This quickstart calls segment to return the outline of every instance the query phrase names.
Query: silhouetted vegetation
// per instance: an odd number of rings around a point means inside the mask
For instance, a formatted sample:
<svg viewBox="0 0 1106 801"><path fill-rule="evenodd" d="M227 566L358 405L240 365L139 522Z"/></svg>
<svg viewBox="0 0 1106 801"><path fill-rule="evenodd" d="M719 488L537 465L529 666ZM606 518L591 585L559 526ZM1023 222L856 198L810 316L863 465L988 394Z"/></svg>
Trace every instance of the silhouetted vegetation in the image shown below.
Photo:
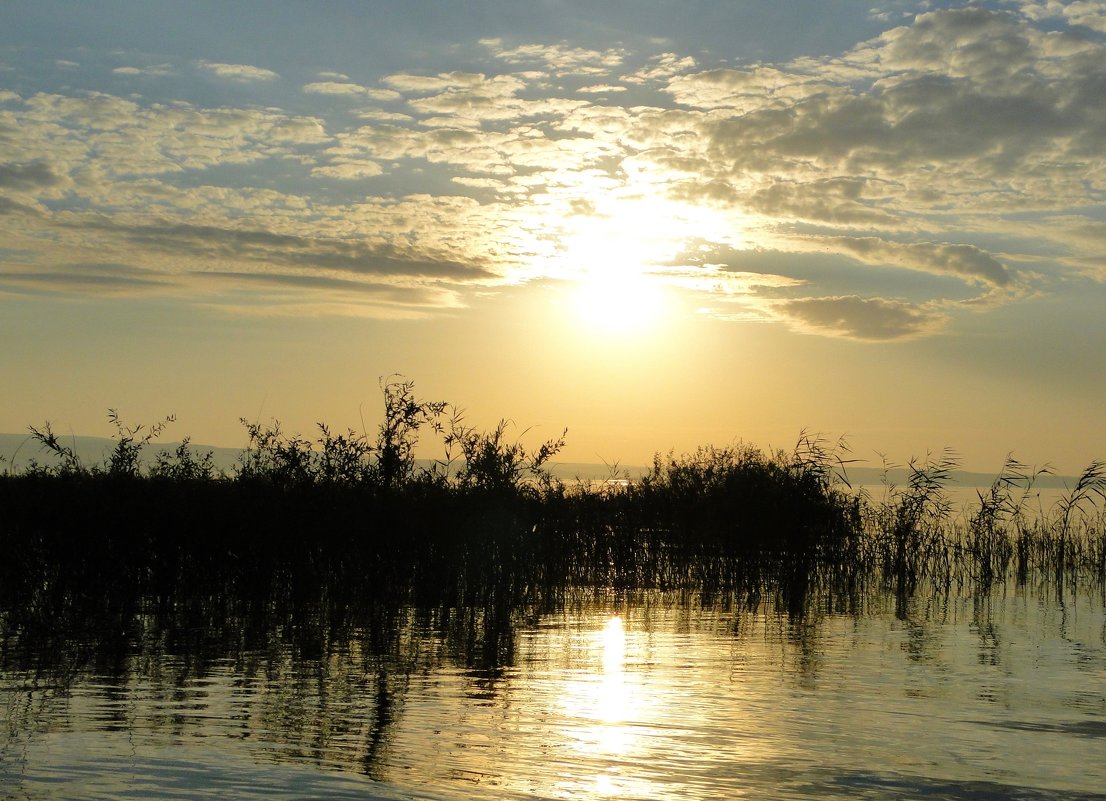
<svg viewBox="0 0 1106 801"><path fill-rule="evenodd" d="M565 483L547 471L565 441L565 433L531 448L511 436L507 421L485 433L466 423L463 411L447 403L417 399L412 382L395 377L382 381L385 417L374 437L353 431L337 434L321 423L315 440L284 432L279 425L244 422L249 442L234 470L224 473L186 441L143 464L141 455L174 419L170 417L151 427L126 425L110 410L118 442L102 464L84 465L46 423L30 435L53 459L1 476L0 601L9 621L49 624L75 615L126 615L141 605L171 605L183 597L247 605L277 598L293 606L346 604L509 610L573 587L691 590L713 597L727 594L753 606L770 597L799 615L814 592L835 608L854 608L872 586L910 596L922 587L988 590L1012 579L1065 585L1106 579L1106 527L1103 514L1106 463L1094 462L1054 509L1032 513L1027 504L1037 474L1012 458L974 512L956 515L944 491L958 460L950 451L909 465L909 480L877 500L848 486L848 447L803 433L794 449L770 454L748 445L701 448L692 454L659 456L641 480ZM423 435L436 437L443 455L429 464L414 458Z"/></svg>

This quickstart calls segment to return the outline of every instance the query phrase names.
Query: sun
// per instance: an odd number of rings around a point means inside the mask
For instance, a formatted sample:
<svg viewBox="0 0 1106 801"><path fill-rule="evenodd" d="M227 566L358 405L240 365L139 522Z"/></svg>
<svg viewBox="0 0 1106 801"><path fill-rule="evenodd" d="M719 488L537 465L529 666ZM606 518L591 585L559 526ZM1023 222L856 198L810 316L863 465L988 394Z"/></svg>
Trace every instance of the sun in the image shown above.
<svg viewBox="0 0 1106 801"><path fill-rule="evenodd" d="M648 334L666 334L681 322L689 290L689 270L700 263L702 243L730 241L735 233L734 220L713 210L669 198L654 187L641 185L595 186L578 185L542 207L543 213L535 218L533 245L535 276L556 279L558 287L570 287L568 295L558 292L558 304L563 304L564 322L572 334L630 340Z"/></svg>
<svg viewBox="0 0 1106 801"><path fill-rule="evenodd" d="M668 297L662 272L655 264L666 256L661 246L642 229L640 221L627 222L603 218L577 222L575 231L563 239L563 257L569 268L566 275L574 285L572 300L576 322L586 328L608 334L635 334L661 325L667 311Z"/></svg>
<svg viewBox="0 0 1106 801"><path fill-rule="evenodd" d="M659 325L665 311L665 293L659 282L641 273L628 270L609 270L585 278L578 283L574 295L575 312L580 322L588 327L608 333L631 333L640 332Z"/></svg>

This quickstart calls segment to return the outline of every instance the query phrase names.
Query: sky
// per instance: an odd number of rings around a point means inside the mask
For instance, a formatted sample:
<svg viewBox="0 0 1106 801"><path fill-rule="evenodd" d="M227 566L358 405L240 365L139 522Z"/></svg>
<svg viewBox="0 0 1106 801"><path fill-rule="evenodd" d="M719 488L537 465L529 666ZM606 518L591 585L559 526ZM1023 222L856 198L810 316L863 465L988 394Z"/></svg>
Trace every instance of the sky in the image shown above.
<svg viewBox="0 0 1106 801"><path fill-rule="evenodd" d="M452 401L480 428L509 418L513 433L532 445L568 430L564 461L645 464L656 454L738 443L788 450L803 431L846 442L863 464L898 463L951 447L969 470L997 471L1007 455L1072 473L1106 454L1106 1L998 0L992 2L631 0L234 2L5 0L0 20L0 431L19 432L49 420L57 432L110 436L109 407L131 425L177 416L163 437L224 446L245 445L243 418L311 436L316 423L370 432L380 419L380 378L402 373L424 399Z"/></svg>

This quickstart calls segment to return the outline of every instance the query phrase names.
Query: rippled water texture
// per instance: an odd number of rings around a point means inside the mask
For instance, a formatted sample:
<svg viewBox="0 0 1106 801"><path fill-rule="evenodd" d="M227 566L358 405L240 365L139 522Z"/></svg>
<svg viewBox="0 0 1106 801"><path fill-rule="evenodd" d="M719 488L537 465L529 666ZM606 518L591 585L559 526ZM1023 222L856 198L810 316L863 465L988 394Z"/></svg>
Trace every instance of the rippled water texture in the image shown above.
<svg viewBox="0 0 1106 801"><path fill-rule="evenodd" d="M188 798L842 798L1106 798L1106 636L1102 596L1057 597L1013 588L998 598L875 599L861 614L810 613L797 621L771 611L746 612L689 598L592 596L518 619L492 632L479 613L402 611L387 649L358 628L298 638L284 627L260 643L214 642L201 631L171 641L155 631L107 659L7 658L0 685L0 797L7 799ZM484 632L476 640L455 634L467 626Z"/></svg>

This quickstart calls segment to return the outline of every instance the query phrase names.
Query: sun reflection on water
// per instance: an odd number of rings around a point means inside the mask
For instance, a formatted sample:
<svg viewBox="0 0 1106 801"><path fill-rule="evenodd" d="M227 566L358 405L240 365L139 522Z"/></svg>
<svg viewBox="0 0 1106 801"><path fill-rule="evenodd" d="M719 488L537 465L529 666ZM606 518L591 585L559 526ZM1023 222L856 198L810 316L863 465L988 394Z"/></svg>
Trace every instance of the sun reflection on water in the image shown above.
<svg viewBox="0 0 1106 801"><path fill-rule="evenodd" d="M636 764L636 755L641 751L640 732L641 698L637 682L627 668L627 637L622 617L610 617L603 628L593 632L589 642L591 670L583 671L565 688L563 710L566 726L565 737L581 757L594 766L595 773L590 779L582 775L576 787L567 788L574 796L605 797L648 794L648 783L625 772L626 766Z"/></svg>
<svg viewBox="0 0 1106 801"><path fill-rule="evenodd" d="M603 674L608 677L613 675L622 678L625 656L625 631L621 616L614 616L608 622L600 635L602 650L602 656Z"/></svg>
<svg viewBox="0 0 1106 801"><path fill-rule="evenodd" d="M595 690L593 724L589 727L600 754L610 757L623 757L631 746L633 738L630 727L636 710L636 697L628 683L625 668L626 637L622 619L616 616L609 620L604 629L598 633L597 638L601 652L601 672L598 682L593 684Z"/></svg>

